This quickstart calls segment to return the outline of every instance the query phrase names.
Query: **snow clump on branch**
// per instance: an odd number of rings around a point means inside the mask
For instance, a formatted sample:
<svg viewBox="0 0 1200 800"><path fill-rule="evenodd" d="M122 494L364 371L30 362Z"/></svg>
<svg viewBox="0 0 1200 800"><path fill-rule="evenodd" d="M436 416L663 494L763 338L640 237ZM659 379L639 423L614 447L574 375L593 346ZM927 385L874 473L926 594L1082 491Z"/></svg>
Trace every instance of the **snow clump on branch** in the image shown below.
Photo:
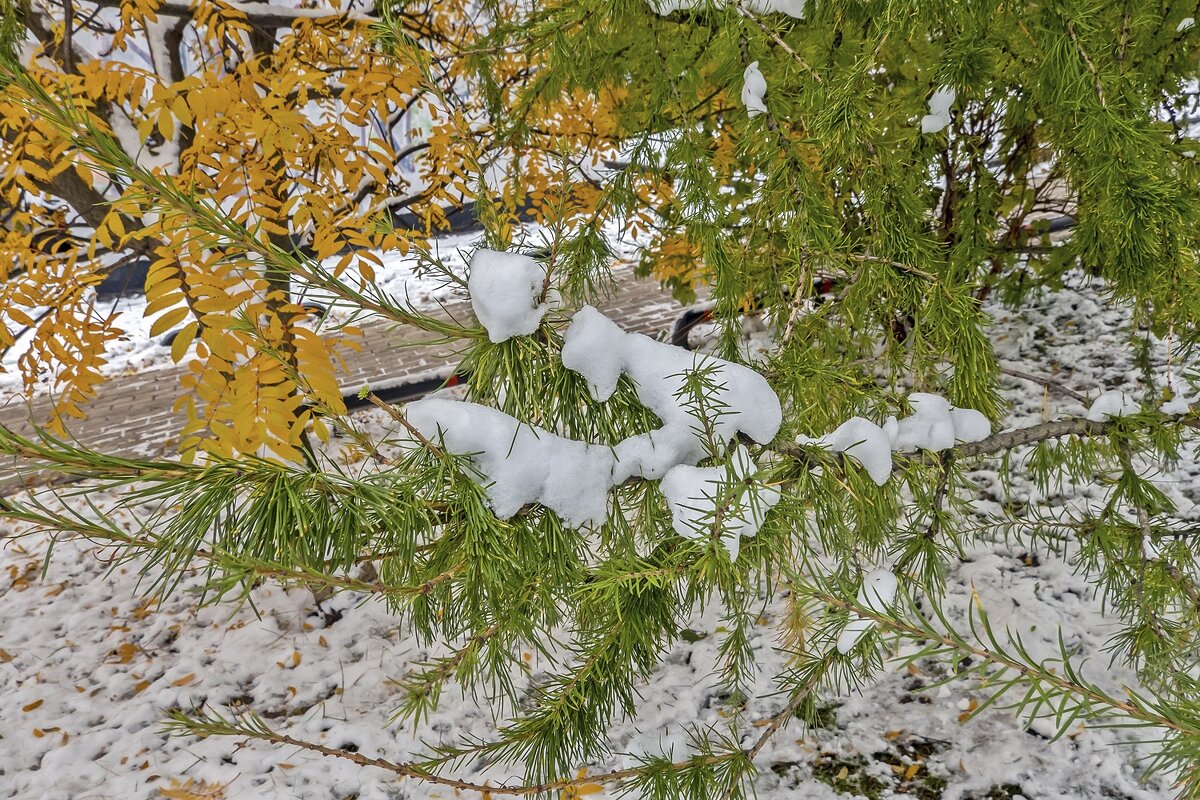
<svg viewBox="0 0 1200 800"><path fill-rule="evenodd" d="M682 536L689 538L703 538L719 525L719 535L733 562L738 558L741 537L754 537L763 524L767 511L779 501L780 493L775 489L753 481L752 476L758 469L745 446L738 445L735 449L727 465L705 468L683 465L672 468L661 481L661 488L672 515L673 529Z"/></svg>
<svg viewBox="0 0 1200 800"><path fill-rule="evenodd" d="M741 94L742 103L746 106L749 117L768 112L763 99L767 90L765 78L759 68L759 62L754 60L745 70L743 76L744 82Z"/></svg>
<svg viewBox="0 0 1200 800"><path fill-rule="evenodd" d="M765 445L775 437L783 420L780 400L762 375L744 366L713 357L707 357L634 333L627 333L596 309L586 305L575 315L566 333L561 356L563 365L585 377L593 397L603 402L613 395L621 374L629 374L640 402L657 415L664 427L625 439L615 446L616 460L615 484L634 476L657 480L678 464L695 465L707 455L702 424L706 423L716 443L726 444L740 432ZM687 373L705 373L713 388L702 399L706 408L688 407L687 377Z"/></svg>
<svg viewBox="0 0 1200 800"><path fill-rule="evenodd" d="M956 443L975 442L987 438L991 431L991 424L981 412L971 409L959 409L952 406L940 395L928 393L914 393L909 396L909 402L914 414L898 421L891 416L883 427L891 439L893 450L901 452L910 452L918 450L941 451L953 447Z"/></svg>
<svg viewBox="0 0 1200 800"><path fill-rule="evenodd" d="M949 125L951 120L950 110L956 98L955 89L947 87L936 90L930 98L928 102L930 113L921 118L921 131L925 134L929 134L939 132Z"/></svg>
<svg viewBox="0 0 1200 800"><path fill-rule="evenodd" d="M991 425L987 418L977 410L955 408L939 395L927 393L912 393L908 399L914 414L901 420L890 416L882 427L862 417L852 417L831 433L815 438L799 435L795 442L804 445L816 445L852 458L862 466L877 485L883 486L890 476L893 465L892 453L921 450L940 451L961 443L982 441L991 434Z"/></svg>
<svg viewBox="0 0 1200 800"><path fill-rule="evenodd" d="M516 253L504 253L480 248L471 259L468 281L468 290L475 315L488 332L490 342L499 343L516 336L529 335L536 331L550 306L549 302L540 302L546 277L546 269L532 258Z"/></svg>
<svg viewBox="0 0 1200 800"><path fill-rule="evenodd" d="M501 519L512 517L526 504L539 503L558 514L571 528L602 524L607 515L609 490L631 477L660 478L673 518L673 527L681 536L696 537L713 525L735 560L741 537L756 535L768 510L779 501L779 491L751 482L757 467L743 446L736 448L728 465L701 469L694 467L714 446L723 447L741 433L764 445L774 438L783 420L779 399L762 376L746 367L716 358L708 358L625 331L594 308L586 306L577 313L565 335L562 364L584 376L594 397L601 402L611 397L622 374L630 375L640 401L663 421L663 428L624 439L612 448L569 439L527 424L499 410L473 403L427 398L408 404L405 414L417 440L467 459L484 484L492 511ZM704 398L689 399L688 373L702 372L707 382ZM488 282L488 288L523 286L523 280ZM512 259L503 268L515 265L507 274L521 276L523 264ZM490 254L484 258L485 270L503 262ZM730 486L742 487L730 495Z"/></svg>
<svg viewBox="0 0 1200 800"><path fill-rule="evenodd" d="M865 418L856 416L846 421L831 433L817 438L798 436L796 440L798 444L815 444L836 453L842 453L853 458L865 469L872 480L880 487L885 484L892 471L892 445L887 433L879 426Z"/></svg>
<svg viewBox="0 0 1200 800"><path fill-rule="evenodd" d="M898 586L897 578L890 570L878 569L867 574L864 578L857 597L857 604L881 616L887 614L895 599ZM836 646L838 651L843 654L848 653L867 631L875 625L877 621L856 614L848 623L839 636Z"/></svg>
<svg viewBox="0 0 1200 800"><path fill-rule="evenodd" d="M451 454L466 457L485 481L490 506L498 518L508 519L529 503L540 503L558 514L565 524L575 528L602 523L607 515L607 494L612 485L613 457L609 448L564 438L523 422L501 411L474 403L433 398L426 398L406 405L408 423L429 442L443 447Z"/></svg>
<svg viewBox="0 0 1200 800"><path fill-rule="evenodd" d="M1126 393L1118 390L1103 392L1091 405L1086 416L1088 420L1100 422L1109 418L1126 416L1138 413L1141 409L1139 404Z"/></svg>

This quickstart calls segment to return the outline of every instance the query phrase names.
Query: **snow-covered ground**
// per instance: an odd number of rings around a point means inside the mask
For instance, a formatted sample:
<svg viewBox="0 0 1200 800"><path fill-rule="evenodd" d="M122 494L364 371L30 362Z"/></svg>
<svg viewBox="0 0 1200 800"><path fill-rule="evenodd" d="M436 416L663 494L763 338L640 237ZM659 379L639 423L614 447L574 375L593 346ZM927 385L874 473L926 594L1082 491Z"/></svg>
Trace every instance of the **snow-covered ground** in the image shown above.
<svg viewBox="0 0 1200 800"><path fill-rule="evenodd" d="M80 539L58 541L45 576L41 572L50 542L42 535L14 539L0 553L0 720L0 798L44 799L206 797L228 800L353 797L362 800L474 796L410 781L299 749L165 735L160 724L170 710L205 707L227 715L251 706L282 733L399 762L421 751L423 743L450 743L495 730L488 706L450 691L432 718L418 730L389 721L397 701L393 682L431 654L415 646L380 602L346 593L317 604L309 591L264 584L251 591L252 604L193 607L201 575L192 575L160 606L140 592L136 562L110 568L105 551ZM1117 731L1080 725L1053 743L1042 726L1024 729L1004 710L989 710L970 722L960 721L983 694L968 680L921 692L942 676L927 666L891 671L860 693L822 698L825 724L814 730L786 729L760 755L756 789L764 800L850 796L940 798L1165 798L1171 794L1165 781L1139 784L1135 748L1113 746ZM1091 586L1051 551L1025 551L997 535L980 538L952 568L946 606L961 618L975 591L997 627L1020 629L1033 652L1053 653L1060 628L1073 632L1081 657L1090 657L1092 676L1119 685L1131 678L1117 670L1106 676L1104 645L1113 631ZM1138 373L1122 340L1127 314L1106 306L1097 290L1081 283L1016 313L993 308L994 338L1004 363L1051 377L1093 398L1106 389L1135 390ZM614 754L686 749L686 725L726 725L732 712L713 677L720 621L715 611L688 621L698 641L677 643L654 678L641 689L643 704L635 718L617 723L609 732ZM770 683L785 658L776 650L781 598L767 598L753 644L762 668L754 696L741 711L747 736L781 707ZM1039 386L1012 379L1005 393L1012 409L1006 428L1086 411L1086 404L1043 393ZM1157 481L1192 519L1200 484L1192 457ZM995 472L985 466L974 473L981 512L997 512L1000 490ZM1015 481L1014 493L1039 511L1086 500L1085 496L1044 498L1027 482ZM456 773L478 782L504 780L517 770L478 771L470 766ZM376 433L395 423L372 409L360 417ZM618 755L603 764L578 764L593 773L629 765L630 757ZM530 653L531 680L546 666ZM104 494L79 487L92 500L104 505Z"/></svg>

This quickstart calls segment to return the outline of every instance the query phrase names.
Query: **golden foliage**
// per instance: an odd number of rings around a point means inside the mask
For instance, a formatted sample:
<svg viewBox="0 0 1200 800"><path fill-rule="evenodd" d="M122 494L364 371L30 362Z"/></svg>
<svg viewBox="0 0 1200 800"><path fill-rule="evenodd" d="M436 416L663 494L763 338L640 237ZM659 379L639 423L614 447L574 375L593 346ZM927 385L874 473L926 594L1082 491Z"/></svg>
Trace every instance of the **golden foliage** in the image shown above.
<svg viewBox="0 0 1200 800"><path fill-rule="evenodd" d="M160 181L219 206L249 237L239 246L203 230L185 213L149 213L153 198L81 157L74 142L13 89L0 96L0 192L12 212L0 233L0 356L21 341L28 345L19 362L28 394L50 380L57 402L52 423L61 432L64 418L81 417L104 377L106 345L124 333L96 304L93 289L115 265L145 259L149 265L145 288L151 336L172 334L171 357L186 366L179 408L188 419L179 441L185 455L255 453L285 460L301 460L304 432L327 432L322 417L344 413L332 340L315 330L290 295L288 280L265 269L256 248L289 249L302 238L311 256L360 287L373 280L379 250L408 251L414 242L446 225L448 212L475 198L488 169L504 169L507 178L492 189L501 225L511 230L522 213L542 222L598 213L599 188L588 181L565 180L561 153L589 151L594 166L604 143L619 141L624 87L540 101L522 111L529 130L522 136L503 135L486 122L483 93L471 91L472 49L485 33L470 0L446 0L400 20L411 41L386 55L371 34L369 18L339 11L339 3L297 13L265 43L251 5L194 0L186 13L155 0L123 0L109 57L64 56L63 25L53 26L29 63L30 74L97 129L112 136ZM537 67L523 49L513 48L488 63L503 100L511 100ZM189 69L182 69L162 43L186 26ZM410 213L419 223L397 230L376 222L390 210ZM119 52L149 52L154 68L135 66ZM669 186L644 186L646 198L668 197ZM46 248L47 230L72 245ZM672 259L683 244L667 243L664 251Z"/></svg>
<svg viewBox="0 0 1200 800"><path fill-rule="evenodd" d="M652 274L660 281L666 283L675 283L690 288L694 288L706 282L709 276L702 259L699 247L688 239L684 232L669 234L650 250L650 255Z"/></svg>

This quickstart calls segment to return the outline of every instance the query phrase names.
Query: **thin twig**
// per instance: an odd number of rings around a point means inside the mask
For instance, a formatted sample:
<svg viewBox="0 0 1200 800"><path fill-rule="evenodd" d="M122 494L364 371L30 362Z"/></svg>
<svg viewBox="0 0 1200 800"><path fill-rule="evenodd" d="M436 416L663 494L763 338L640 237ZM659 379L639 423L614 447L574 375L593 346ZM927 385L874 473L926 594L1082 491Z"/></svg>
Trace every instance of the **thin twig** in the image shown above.
<svg viewBox="0 0 1200 800"><path fill-rule="evenodd" d="M272 730L255 731L238 729L237 735L296 747L326 756L348 760L360 766L375 767L405 778L410 778L463 791L479 792L485 796L500 795L529 796L570 789L588 783L612 783L638 776L644 769L638 767L536 784L494 786L439 776L413 762L401 763L394 762L295 738ZM735 758L738 753L706 756L697 762L691 760L676 762L671 766L679 770L698 763L713 764Z"/></svg>
<svg viewBox="0 0 1200 800"><path fill-rule="evenodd" d="M1068 21L1066 25L1066 30L1069 36L1087 67L1092 74L1094 83L1101 105L1106 107L1107 105L1104 89L1100 79L1099 72L1083 46L1074 28L1073 22Z"/></svg>
<svg viewBox="0 0 1200 800"><path fill-rule="evenodd" d="M1072 398L1086 405L1089 403L1089 399L1084 395L1048 378L1029 373L1010 367L1000 366L999 371L1004 374L1041 385L1051 390Z"/></svg>
<svg viewBox="0 0 1200 800"><path fill-rule="evenodd" d="M757 16L744 7L740 0L735 0L735 7L741 16L755 23L770 39L790 56L804 69L811 74L815 81L819 84L824 83L821 75L808 64L801 56L776 33L766 26L764 22Z"/></svg>
<svg viewBox="0 0 1200 800"><path fill-rule="evenodd" d="M372 404L388 413L392 419L400 423L416 439L432 453L439 458L444 457L445 453L441 448L434 444L412 425L400 411L392 405L387 403L372 392L368 394L367 398Z"/></svg>

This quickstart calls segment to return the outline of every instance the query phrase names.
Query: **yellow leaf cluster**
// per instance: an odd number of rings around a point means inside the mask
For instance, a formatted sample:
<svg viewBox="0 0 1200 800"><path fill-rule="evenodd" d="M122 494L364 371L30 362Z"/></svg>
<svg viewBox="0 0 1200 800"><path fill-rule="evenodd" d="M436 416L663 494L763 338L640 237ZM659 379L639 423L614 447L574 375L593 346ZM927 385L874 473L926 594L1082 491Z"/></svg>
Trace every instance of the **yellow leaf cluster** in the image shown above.
<svg viewBox="0 0 1200 800"><path fill-rule="evenodd" d="M676 233L667 236L645 254L651 264L651 273L659 280L665 283L674 283L694 289L709 279L708 270L701 257L699 249L684 233Z"/></svg>
<svg viewBox="0 0 1200 800"><path fill-rule="evenodd" d="M193 0L187 6L198 41L188 43L200 57L190 74L133 66L128 57L90 57L64 62L61 24L29 64L30 74L177 192L215 204L247 232L245 242L224 241L198 228L186 211L166 209L148 192L88 162L69 137L12 94L0 95L0 195L13 211L0 235L0 354L20 341L29 344L19 363L27 393L52 380L59 403L54 421L81 416L103 377L106 345L122 333L94 304L92 288L115 260L144 258L151 262L145 287L151 336L172 335L171 356L187 365L181 409L188 419L179 441L185 453L256 453L299 461L304 431L325 432L323 416L344 413L332 343L315 332L264 265L263 252L304 242L312 255L359 288L373 279L379 250L408 251L414 241L447 226L448 213L478 193L487 165L510 164L509 180L490 188L501 227L511 231L523 216L547 222L601 213L598 187L564 169L563 151L599 148L624 136L620 120L627 93L622 86L540 102L527 110L530 134L526 141L501 141L481 111L482 99L458 91L471 77L471 53L484 35L474 0L444 0L402 17L406 35L419 44L387 56L376 46L366 21L329 7L329 13L298 13L289 28L279 29L268 48L249 46L257 32L245 10L220 0ZM121 0L111 48L146 51L148 39L179 19L179 5L155 0ZM520 48L495 55L494 81L512 93L538 65ZM378 223L396 208L420 220L412 231ZM63 208L81 193L78 183L94 193L91 202L62 218ZM49 234L78 244L48 252L42 243ZM646 196L664 203L670 187L645 186ZM679 247L667 245L668 261Z"/></svg>

